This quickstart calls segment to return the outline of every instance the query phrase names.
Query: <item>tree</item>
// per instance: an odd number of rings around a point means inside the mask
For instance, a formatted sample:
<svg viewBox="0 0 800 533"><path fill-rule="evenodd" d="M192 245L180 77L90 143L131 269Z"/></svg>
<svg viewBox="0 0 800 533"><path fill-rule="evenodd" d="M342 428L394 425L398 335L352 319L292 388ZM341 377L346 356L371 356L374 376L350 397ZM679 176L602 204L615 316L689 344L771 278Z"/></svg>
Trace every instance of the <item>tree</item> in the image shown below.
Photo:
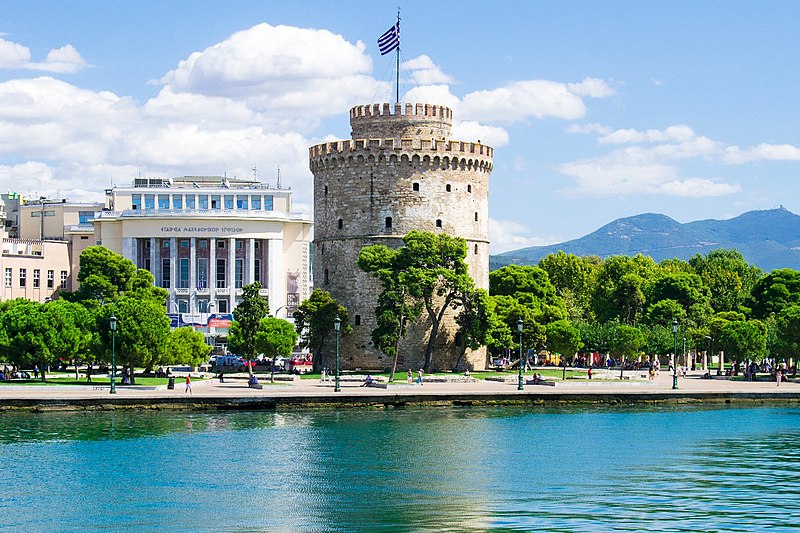
<svg viewBox="0 0 800 533"><path fill-rule="evenodd" d="M270 381L274 383L274 369L277 356L288 357L291 355L293 349L297 342L298 336L294 326L289 321L270 316L261 320L255 337L255 344L258 351L272 358L272 366L270 374Z"/></svg>
<svg viewBox="0 0 800 533"><path fill-rule="evenodd" d="M561 354L562 359L572 358L583 346L580 336L580 331L567 320L558 320L547 325L547 344L550 350Z"/></svg>
<svg viewBox="0 0 800 533"><path fill-rule="evenodd" d="M106 351L111 345L109 319L112 313L117 317L117 329L115 334L116 354L120 362L127 367L130 374L131 384L135 383L134 367L139 366L149 372L163 354L167 339L170 333L170 321L162 304L154 300L141 300L123 295L112 304L104 306L97 315L97 326L101 337L104 360L110 360L111 351Z"/></svg>
<svg viewBox="0 0 800 533"><path fill-rule="evenodd" d="M44 305L40 303L19 299L12 304L8 306L6 311L0 315L0 326L3 332L0 336L2 343L0 351L5 359L21 366L31 366L35 364L41 369L41 381L46 381L45 372L48 364L53 361L53 356L46 341L52 329L48 316L44 311Z"/></svg>
<svg viewBox="0 0 800 533"><path fill-rule="evenodd" d="M193 367L196 367L205 362L211 350L211 346L206 343L203 333L195 331L193 327L181 327L171 331L166 338L163 356L160 360L160 364L186 364Z"/></svg>
<svg viewBox="0 0 800 533"><path fill-rule="evenodd" d="M700 276L704 284L714 296L712 305L716 311L737 311L744 305L753 288L761 276L761 270L747 262L739 251L735 250L718 249L710 251L705 257L699 254L692 257L689 262L696 274Z"/></svg>
<svg viewBox="0 0 800 533"><path fill-rule="evenodd" d="M622 356L621 366L624 366L625 359L632 359L639 356L645 346L645 338L642 332L638 328L624 324L620 324L616 326L614 334L615 336L612 342L612 351Z"/></svg>
<svg viewBox="0 0 800 533"><path fill-rule="evenodd" d="M640 288L648 286L655 277L657 272L655 263L651 257L639 254L634 257L620 256L612 256L605 259L599 268L592 296L592 306L598 321L603 322L616 318L623 322L627 321L632 323L636 321L636 315L642 306L638 304L639 295L631 285L636 285ZM634 278L626 278L628 282L620 286L622 278L628 274L632 274L638 277L642 282L634 282Z"/></svg>
<svg viewBox="0 0 800 533"><path fill-rule="evenodd" d="M300 337L301 346L308 347L313 355L313 362L314 370L318 372L321 368L330 366L327 347L330 338L335 336L334 321L337 316L341 319L341 327L340 334L346 335L352 330L347 309L332 298L329 292L316 288L312 292L309 298L301 303L298 308L293 314L296 330Z"/></svg>
<svg viewBox="0 0 800 533"><path fill-rule="evenodd" d="M565 304L570 319L592 319L591 296L600 261L598 257L580 257L559 251L555 254L549 254L540 260L539 267L547 273L550 281Z"/></svg>
<svg viewBox="0 0 800 533"><path fill-rule="evenodd" d="M379 272L392 271L409 299L421 305L430 328L425 351L423 368L430 371L435 342L445 313L449 310L457 311L465 293L474 290L474 283L469 275L465 261L467 249L464 238L418 231L411 231L403 239L403 245L398 249L390 249L383 245L373 245L363 248L358 259L358 265L364 271L378 275Z"/></svg>
<svg viewBox="0 0 800 533"><path fill-rule="evenodd" d="M235 347L236 351L250 363L258 354L255 339L261 320L267 316L269 312L268 298L258 295L262 285L258 282L244 286L242 300L233 312L234 321L229 331L229 344ZM249 376L253 377L252 364L247 365Z"/></svg>
<svg viewBox="0 0 800 533"><path fill-rule="evenodd" d="M483 289L475 289L463 293L461 297L461 311L456 318L456 322L459 326L459 333L461 337L461 350L453 366L453 371L457 371L468 349L476 350L482 346L488 344L492 330L497 321L497 317L494 313L494 306L490 304L490 298L487 291Z"/></svg>
<svg viewBox="0 0 800 533"><path fill-rule="evenodd" d="M647 324L654 325L667 326L671 325L673 320L675 319L684 324L687 313L683 306L677 301L670 299L663 299L652 304L649 308L647 314Z"/></svg>
<svg viewBox="0 0 800 533"><path fill-rule="evenodd" d="M679 273L664 275L655 280L651 292L650 301L654 303L664 300L672 300L679 303L685 312L686 322L692 325L696 325L702 322L710 312L710 296L708 288L704 286L701 278L697 274Z"/></svg>
<svg viewBox="0 0 800 533"><path fill-rule="evenodd" d="M754 285L749 302L754 318L765 319L774 313L778 314L785 308L795 304L800 304L800 271L789 269L779 269L773 271L760 279Z"/></svg>
<svg viewBox="0 0 800 533"><path fill-rule="evenodd" d="M92 246L87 248L81 253L78 277L79 289L72 293L65 292L61 293L64 298L73 301L83 301L92 300L96 302L106 302L115 300L122 294L132 289L133 280L137 272L135 264L122 256L102 246Z"/></svg>
<svg viewBox="0 0 800 533"><path fill-rule="evenodd" d="M56 300L45 304L43 309L46 320L50 327L45 341L54 359L71 360L75 366L76 381L78 378L78 359L89 360L93 358L92 349L96 342L95 318L93 313L80 304L63 300Z"/></svg>
<svg viewBox="0 0 800 533"><path fill-rule="evenodd" d="M761 321L756 320L742 321L729 321L721 328L716 341L720 349L726 352L728 360L761 359L766 355L767 328Z"/></svg>

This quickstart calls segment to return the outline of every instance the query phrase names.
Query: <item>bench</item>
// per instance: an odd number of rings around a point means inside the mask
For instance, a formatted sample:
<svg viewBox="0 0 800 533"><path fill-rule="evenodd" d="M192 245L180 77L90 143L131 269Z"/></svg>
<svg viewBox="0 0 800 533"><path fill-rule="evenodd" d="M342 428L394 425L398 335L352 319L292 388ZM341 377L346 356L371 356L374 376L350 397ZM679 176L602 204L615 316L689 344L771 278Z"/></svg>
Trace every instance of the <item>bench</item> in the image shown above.
<svg viewBox="0 0 800 533"><path fill-rule="evenodd" d="M259 390L263 389L263 385L256 383L252 383L248 384L249 388L253 388Z"/></svg>
<svg viewBox="0 0 800 533"><path fill-rule="evenodd" d="M379 388L387 389L389 384L385 383L376 381L371 381L366 383L365 384L366 387Z"/></svg>
<svg viewBox="0 0 800 533"><path fill-rule="evenodd" d="M555 386L556 382L554 381L542 380L537 381L531 380L526 380L525 383L527 385L536 385L551 386Z"/></svg>

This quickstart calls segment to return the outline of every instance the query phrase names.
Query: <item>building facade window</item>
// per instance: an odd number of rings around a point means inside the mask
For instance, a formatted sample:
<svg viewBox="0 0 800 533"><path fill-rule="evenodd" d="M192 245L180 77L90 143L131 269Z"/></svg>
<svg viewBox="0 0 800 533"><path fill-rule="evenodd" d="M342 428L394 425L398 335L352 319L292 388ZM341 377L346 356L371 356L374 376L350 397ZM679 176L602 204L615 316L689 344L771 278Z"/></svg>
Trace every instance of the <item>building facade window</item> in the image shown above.
<svg viewBox="0 0 800 533"><path fill-rule="evenodd" d="M361 324L361 319L360 315L356 314L354 318L355 325L357 326Z"/></svg>
<svg viewBox="0 0 800 533"><path fill-rule="evenodd" d="M54 270L48 270L47 273L47 288L49 289L53 289L54 287Z"/></svg>
<svg viewBox="0 0 800 533"><path fill-rule="evenodd" d="M261 195L252 195L250 199L251 205L251 209L254 210L260 210L261 208Z"/></svg>
<svg viewBox="0 0 800 533"><path fill-rule="evenodd" d="M9 288L12 287L12 268L5 268L5 287Z"/></svg>
<svg viewBox="0 0 800 533"><path fill-rule="evenodd" d="M435 224L437 228L441 228L442 226L442 221L441 219L437 219Z"/></svg>
<svg viewBox="0 0 800 533"><path fill-rule="evenodd" d="M226 241L224 240L217 240L217 248L224 249L226 246Z"/></svg>
<svg viewBox="0 0 800 533"><path fill-rule="evenodd" d="M474 220L477 221L478 221L478 214L476 211L474 214Z"/></svg>
<svg viewBox="0 0 800 533"><path fill-rule="evenodd" d="M234 278L235 288L243 288L243 281L244 259L235 259L234 266Z"/></svg>
<svg viewBox="0 0 800 533"><path fill-rule="evenodd" d="M221 204L220 195L211 195L211 209L221 209Z"/></svg>
<svg viewBox="0 0 800 533"><path fill-rule="evenodd" d="M147 209L154 209L155 207L155 196L152 194L146 194L144 198L145 198L144 203L144 208Z"/></svg>
<svg viewBox="0 0 800 533"><path fill-rule="evenodd" d="M138 210L142 209L142 199L141 194L132 194L132 209L134 210Z"/></svg>
<svg viewBox="0 0 800 533"><path fill-rule="evenodd" d="M179 258L179 269L178 288L189 288L189 258Z"/></svg>
<svg viewBox="0 0 800 533"><path fill-rule="evenodd" d="M474 246L474 254L477 255L478 253L478 246L476 243Z"/></svg>
<svg viewBox="0 0 800 533"><path fill-rule="evenodd" d="M40 288L40 269L34 269L33 272L33 288Z"/></svg>
<svg viewBox="0 0 800 533"><path fill-rule="evenodd" d="M257 258L255 259L254 260L254 281L257 282L261 282L261 259Z"/></svg>
<svg viewBox="0 0 800 533"><path fill-rule="evenodd" d="M236 200L236 208L245 210L249 209L248 200L248 196L246 195L237 195Z"/></svg>
<svg viewBox="0 0 800 533"><path fill-rule="evenodd" d="M216 261L217 268L216 269L216 288L223 288L227 287L226 280L226 260L223 258L218 258ZM221 313L223 312L219 307Z"/></svg>
<svg viewBox="0 0 800 533"><path fill-rule="evenodd" d="M89 224L94 217L94 211L79 211L79 224L83 225L85 224Z"/></svg>
<svg viewBox="0 0 800 533"><path fill-rule="evenodd" d="M199 195L198 198L198 205L199 209L204 210L209 208L209 200L207 195Z"/></svg>
<svg viewBox="0 0 800 533"><path fill-rule="evenodd" d="M216 301L216 308L219 313L228 313L228 300L226 299L221 299Z"/></svg>
<svg viewBox="0 0 800 533"><path fill-rule="evenodd" d="M158 197L158 208L161 209L169 209L169 195L167 194L159 194Z"/></svg>
<svg viewBox="0 0 800 533"><path fill-rule="evenodd" d="M184 249L188 249L190 245L190 243L189 239L181 239L180 242L180 248Z"/></svg>
<svg viewBox="0 0 800 533"><path fill-rule="evenodd" d="M172 194L172 203L173 209L179 209L177 210L183 209L183 195L178 194L174 194L173 196Z"/></svg>
<svg viewBox="0 0 800 533"><path fill-rule="evenodd" d="M239 239L234 239L234 245L236 250L240 250L243 249L243 240Z"/></svg>
<svg viewBox="0 0 800 533"><path fill-rule="evenodd" d="M273 209L273 196L271 195L264 195L263 199L264 201L264 205L263 209L266 211L272 211Z"/></svg>
<svg viewBox="0 0 800 533"><path fill-rule="evenodd" d="M451 184L446 184L446 192L451 192Z"/></svg>
<svg viewBox="0 0 800 533"><path fill-rule="evenodd" d="M161 281L162 279L161 287L166 289L170 289L171 279L171 263L169 258L162 258L161 271Z"/></svg>
<svg viewBox="0 0 800 533"><path fill-rule="evenodd" d="M209 262L208 258L197 258L197 289L208 289L208 274Z"/></svg>
<svg viewBox="0 0 800 533"><path fill-rule="evenodd" d="M232 210L234 207L234 196L232 195L224 195L224 209L228 210Z"/></svg>
<svg viewBox="0 0 800 533"><path fill-rule="evenodd" d="M392 217L386 217L385 220L385 228L387 229L391 229L392 227Z"/></svg>
<svg viewBox="0 0 800 533"><path fill-rule="evenodd" d="M420 186L419 183L413 183L412 188L413 191L417 192L420 190Z"/></svg>
<svg viewBox="0 0 800 533"><path fill-rule="evenodd" d="M26 286L26 282L27 274L26 269L21 268L20 270L19 268L19 285L20 287L24 287Z"/></svg>
<svg viewBox="0 0 800 533"><path fill-rule="evenodd" d="M67 289L67 275L68 275L67 271L62 270L60 273L60 285L61 289Z"/></svg>
<svg viewBox="0 0 800 533"><path fill-rule="evenodd" d="M338 229L343 229L343 219L339 218L337 223Z"/></svg>
<svg viewBox="0 0 800 533"><path fill-rule="evenodd" d="M185 198L186 205L186 209L195 209L195 204L196 206L195 199L195 195L191 194L193 195L186 195Z"/></svg>

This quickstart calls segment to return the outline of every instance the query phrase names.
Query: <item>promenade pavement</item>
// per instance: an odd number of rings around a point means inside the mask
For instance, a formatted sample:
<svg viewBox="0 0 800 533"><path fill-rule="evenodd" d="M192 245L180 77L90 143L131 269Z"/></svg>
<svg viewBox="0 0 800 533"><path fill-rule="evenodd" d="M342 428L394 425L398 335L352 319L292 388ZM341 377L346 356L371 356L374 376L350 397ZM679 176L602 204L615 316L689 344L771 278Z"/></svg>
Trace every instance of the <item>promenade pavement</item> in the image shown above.
<svg viewBox="0 0 800 533"><path fill-rule="evenodd" d="M409 384L403 379L383 388L363 387L360 381L341 380L341 393L335 393L333 380L321 382L317 379L297 379L293 381L270 384L268 378L259 377L263 389L248 388L246 379L226 378L223 384L217 379L193 380L191 395L198 398L249 398L264 397L287 398L325 398L338 396L376 398L403 395L434 398L438 396L467 395L483 398L500 395L506 398L510 395L565 396L573 395L577 397L618 395L653 396L675 395L679 397L690 395L700 397L704 396L762 394L800 396L800 383L792 381L782 382L779 387L774 381L749 382L720 378L702 379L703 371L692 372L678 380L678 390L672 390L672 375L662 371L654 380L576 380L558 381L555 386L525 385L524 391L518 391L515 376L510 373L504 374L509 380L505 382L483 380L466 383L448 383L426 382L421 386L415 383ZM49 401L110 398L109 386L48 386L0 385L0 407L4 400L19 399ZM174 389L117 386L116 398L122 399L175 398L188 398L182 378L178 376Z"/></svg>

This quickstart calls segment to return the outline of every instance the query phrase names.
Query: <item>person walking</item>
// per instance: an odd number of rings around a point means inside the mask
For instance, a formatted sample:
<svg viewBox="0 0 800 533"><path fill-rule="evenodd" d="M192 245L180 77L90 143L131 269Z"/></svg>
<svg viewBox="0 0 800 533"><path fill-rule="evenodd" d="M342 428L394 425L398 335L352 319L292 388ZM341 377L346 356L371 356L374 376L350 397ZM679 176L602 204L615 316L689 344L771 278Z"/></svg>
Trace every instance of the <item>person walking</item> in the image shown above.
<svg viewBox="0 0 800 533"><path fill-rule="evenodd" d="M417 382L421 387L422 385L423 369L419 369L417 377Z"/></svg>
<svg viewBox="0 0 800 533"><path fill-rule="evenodd" d="M189 374L187 374L185 378L185 393L189 393L192 394L191 383L191 379Z"/></svg>
<svg viewBox="0 0 800 533"><path fill-rule="evenodd" d="M407 381L408 383L412 383L413 378L413 374L411 369L409 367L407 374Z"/></svg>

